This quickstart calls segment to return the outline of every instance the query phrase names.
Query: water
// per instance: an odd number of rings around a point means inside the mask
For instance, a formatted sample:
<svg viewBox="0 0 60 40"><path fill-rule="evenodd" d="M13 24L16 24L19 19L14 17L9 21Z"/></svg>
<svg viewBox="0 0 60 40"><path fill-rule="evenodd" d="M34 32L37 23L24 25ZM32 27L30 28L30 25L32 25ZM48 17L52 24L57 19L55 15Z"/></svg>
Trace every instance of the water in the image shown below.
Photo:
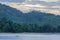
<svg viewBox="0 0 60 40"><path fill-rule="evenodd" d="M36 33L38 34L34 33L25 33L13 34L12 33L10 34L6 33L8 34L4 33L6 34L2 33L0 35L0 40L60 40L60 34L46 34Z"/></svg>

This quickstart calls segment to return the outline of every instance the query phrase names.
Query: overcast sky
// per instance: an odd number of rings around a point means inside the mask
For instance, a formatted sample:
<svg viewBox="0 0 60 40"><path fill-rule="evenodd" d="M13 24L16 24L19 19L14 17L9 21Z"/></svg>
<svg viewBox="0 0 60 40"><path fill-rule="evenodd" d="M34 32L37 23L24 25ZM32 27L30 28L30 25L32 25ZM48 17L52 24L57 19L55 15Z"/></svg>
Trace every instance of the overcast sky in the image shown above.
<svg viewBox="0 0 60 40"><path fill-rule="evenodd" d="M60 6L60 0L0 0L0 2L15 2L22 3L26 1L28 1L25 3L30 4L28 3L33 4L40 4L48 6Z"/></svg>
<svg viewBox="0 0 60 40"><path fill-rule="evenodd" d="M47 11L50 10L49 13L50 11L53 12L54 11L55 13L57 12L57 13L60 13L60 0L0 0L0 2L13 2L14 3L14 2L17 2L17 3L25 3L28 4L28 6L31 6L32 7L34 6L35 7L35 6L39 6L39 7L45 7L46 9L45 11L47 10ZM32 4L32 5L29 5L29 4ZM39 5L36 5L36 4L39 4ZM23 9L25 8L23 7ZM26 5L25 5L26 6ZM15 7L15 6L14 6ZM19 7L20 8L20 7ZM55 8L55 9L54 9ZM52 11L51 11L52 10Z"/></svg>
<svg viewBox="0 0 60 40"><path fill-rule="evenodd" d="M0 1L7 2L21 2L26 0L0 0ZM30 0L33 1L44 1L51 2L55 2L59 0Z"/></svg>
<svg viewBox="0 0 60 40"><path fill-rule="evenodd" d="M0 2L23 2L25 0L0 0Z"/></svg>

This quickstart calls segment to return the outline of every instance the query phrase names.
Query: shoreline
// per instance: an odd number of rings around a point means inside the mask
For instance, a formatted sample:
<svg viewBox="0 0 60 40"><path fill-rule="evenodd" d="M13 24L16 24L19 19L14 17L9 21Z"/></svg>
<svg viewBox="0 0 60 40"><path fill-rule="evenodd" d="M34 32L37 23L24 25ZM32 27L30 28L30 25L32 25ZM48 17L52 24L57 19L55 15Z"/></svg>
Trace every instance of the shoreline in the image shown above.
<svg viewBox="0 0 60 40"><path fill-rule="evenodd" d="M1 36L2 34L5 35L33 35L31 34L36 35L60 35L60 33L0 33Z"/></svg>

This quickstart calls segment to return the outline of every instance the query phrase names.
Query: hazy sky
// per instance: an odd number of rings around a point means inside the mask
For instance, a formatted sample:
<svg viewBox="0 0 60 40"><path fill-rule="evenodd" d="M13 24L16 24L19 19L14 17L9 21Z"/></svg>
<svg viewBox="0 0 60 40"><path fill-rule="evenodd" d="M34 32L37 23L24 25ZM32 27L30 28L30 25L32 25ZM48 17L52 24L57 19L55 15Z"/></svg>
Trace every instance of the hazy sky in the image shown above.
<svg viewBox="0 0 60 40"><path fill-rule="evenodd" d="M47 6L60 6L60 0L0 0L0 2L13 2L24 3L24 2L28 4L41 4Z"/></svg>
<svg viewBox="0 0 60 40"><path fill-rule="evenodd" d="M19 2L20 1L21 2L25 0L0 0L0 1L4 1L7 2L5 1L16 2L16 1ZM34 1L46 1L50 2L59 1L57 0L31 0Z"/></svg>
<svg viewBox="0 0 60 40"><path fill-rule="evenodd" d="M24 0L0 0L0 2L22 2L26 0Z"/></svg>
<svg viewBox="0 0 60 40"><path fill-rule="evenodd" d="M24 8L22 5L23 9L27 6L33 7L37 6L35 7L40 7L37 9L41 8L45 8L42 10L46 11L50 10L49 11L49 12L56 13L60 13L60 0L0 0L0 2L13 2L14 3L15 2L23 4L23 3L28 4L23 6L25 6ZM11 3L11 5L14 7L16 7L16 5L13 6ZM27 7L26 9L31 9ZM19 6L18 9L20 8ZM31 4L31 5L30 6L30 4ZM44 10L44 9L45 9L46 10Z"/></svg>
<svg viewBox="0 0 60 40"><path fill-rule="evenodd" d="M47 6L60 6L60 0L0 0L0 2L15 2L22 3L33 4L39 4Z"/></svg>

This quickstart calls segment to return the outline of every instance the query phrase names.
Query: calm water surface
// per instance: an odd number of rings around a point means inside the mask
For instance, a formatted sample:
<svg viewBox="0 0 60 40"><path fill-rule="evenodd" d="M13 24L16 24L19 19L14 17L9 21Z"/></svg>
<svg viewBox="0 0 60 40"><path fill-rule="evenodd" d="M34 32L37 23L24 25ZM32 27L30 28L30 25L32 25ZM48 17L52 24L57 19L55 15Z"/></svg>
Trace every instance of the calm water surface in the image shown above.
<svg viewBox="0 0 60 40"><path fill-rule="evenodd" d="M44 34L40 33L42 34L38 33L21 33L17 34L16 32L16 34L8 33L10 34L6 33L1 33L0 36L0 40L60 40L60 34Z"/></svg>

